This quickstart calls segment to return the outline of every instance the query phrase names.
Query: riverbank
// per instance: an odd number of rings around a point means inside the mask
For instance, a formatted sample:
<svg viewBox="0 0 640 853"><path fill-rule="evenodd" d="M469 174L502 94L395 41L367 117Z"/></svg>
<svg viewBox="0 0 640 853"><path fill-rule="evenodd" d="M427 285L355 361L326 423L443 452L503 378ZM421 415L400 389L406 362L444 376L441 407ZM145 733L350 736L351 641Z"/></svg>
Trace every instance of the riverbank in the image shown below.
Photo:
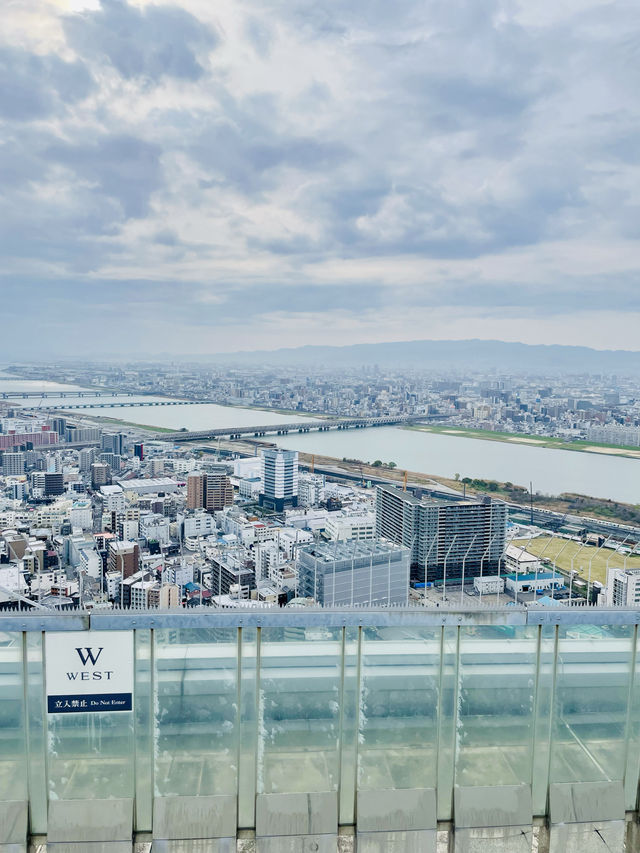
<svg viewBox="0 0 640 853"><path fill-rule="evenodd" d="M611 444L602 444L580 440L572 441L551 437L520 433L510 433L445 425L412 424L402 427L403 429L440 434L456 437L472 438L514 444L520 444L550 449L556 449L616 456L636 459L640 459L640 450L628 446Z"/></svg>
<svg viewBox="0 0 640 853"><path fill-rule="evenodd" d="M408 484L434 488L441 485L460 494L464 491L470 498L486 495L512 503L527 505L531 499L534 508L550 510L562 514L575 515L622 524L640 526L640 508L630 504L576 494L563 494L558 496L530 495L525 487L503 482L465 478L457 480L410 470L406 472ZM385 465L374 466L364 461L342 459L299 451L299 458L302 465L310 466L327 467L345 471L351 474L360 475L363 481L376 477L387 479L403 485L406 470Z"/></svg>

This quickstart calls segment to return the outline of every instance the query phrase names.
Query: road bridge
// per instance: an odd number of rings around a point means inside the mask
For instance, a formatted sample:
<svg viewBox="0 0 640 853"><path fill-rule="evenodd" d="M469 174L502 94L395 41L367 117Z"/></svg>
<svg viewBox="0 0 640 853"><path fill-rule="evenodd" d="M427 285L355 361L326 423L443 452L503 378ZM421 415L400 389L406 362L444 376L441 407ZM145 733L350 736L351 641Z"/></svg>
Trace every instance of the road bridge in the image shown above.
<svg viewBox="0 0 640 853"><path fill-rule="evenodd" d="M250 435L258 437L270 434L285 435L291 432L306 433L312 431L321 431L355 429L397 425L416 422L424 422L440 418L445 416L407 415L314 420L254 426L236 426L216 428L199 431L184 431L158 434L157 439L176 442L198 441L221 437L236 439Z"/></svg>

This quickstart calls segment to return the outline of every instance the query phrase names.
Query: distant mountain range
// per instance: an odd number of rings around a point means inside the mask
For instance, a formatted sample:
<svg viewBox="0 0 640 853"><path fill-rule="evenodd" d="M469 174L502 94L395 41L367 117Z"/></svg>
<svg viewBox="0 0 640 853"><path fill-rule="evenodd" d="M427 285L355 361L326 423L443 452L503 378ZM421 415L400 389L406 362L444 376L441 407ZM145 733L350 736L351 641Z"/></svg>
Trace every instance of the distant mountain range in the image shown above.
<svg viewBox="0 0 640 853"><path fill-rule="evenodd" d="M456 341L432 340L339 346L307 346L269 351L237 352L216 356L221 361L249 364L284 365L346 366L373 365L392 367L474 370L496 369L507 372L542 372L606 374L640 374L640 352L624 350L598 350L586 347L555 345L529 345L521 343L473 339Z"/></svg>

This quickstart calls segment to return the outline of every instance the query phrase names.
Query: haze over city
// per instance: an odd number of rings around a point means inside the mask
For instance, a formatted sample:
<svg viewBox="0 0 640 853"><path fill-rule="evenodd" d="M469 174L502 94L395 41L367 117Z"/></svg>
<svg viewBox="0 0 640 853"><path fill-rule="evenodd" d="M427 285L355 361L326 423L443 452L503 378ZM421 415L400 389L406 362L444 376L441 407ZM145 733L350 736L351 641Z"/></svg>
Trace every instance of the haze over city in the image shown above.
<svg viewBox="0 0 640 853"><path fill-rule="evenodd" d="M314 3L98 0L21 0L4 5L0 63L12 82L0 95L2 120L3 346L19 357L65 356L88 346L93 354L204 354L301 345L474 338L635 349L639 314L637 70L639 21L635 4L583 0L568 2L432 2ZM28 300L31 333L25 335L24 300Z"/></svg>

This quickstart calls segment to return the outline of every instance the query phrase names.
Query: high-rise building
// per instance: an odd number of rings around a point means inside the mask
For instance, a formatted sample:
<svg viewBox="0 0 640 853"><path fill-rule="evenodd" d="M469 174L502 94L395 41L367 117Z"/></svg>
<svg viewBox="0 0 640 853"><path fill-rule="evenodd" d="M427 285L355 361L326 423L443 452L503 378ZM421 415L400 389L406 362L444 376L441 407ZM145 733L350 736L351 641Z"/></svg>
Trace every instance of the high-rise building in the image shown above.
<svg viewBox="0 0 640 853"><path fill-rule="evenodd" d="M218 511L224 509L224 507L233 505L233 487L227 475L225 469L218 471L210 471L205 474L205 508L210 512Z"/></svg>
<svg viewBox="0 0 640 853"><path fill-rule="evenodd" d="M122 457L118 454L108 451L100 454L99 461L106 463L112 472L118 472L121 470L122 462Z"/></svg>
<svg viewBox="0 0 640 853"><path fill-rule="evenodd" d="M409 571L410 549L382 539L364 541L351 541L335 543L317 543L302 547L297 554L298 578L298 596L312 598L322 606L380 605L407 605L409 592Z"/></svg>
<svg viewBox="0 0 640 853"><path fill-rule="evenodd" d="M2 468L4 476L14 476L23 474L25 470L25 454L22 452L9 452L5 451L2 456Z"/></svg>
<svg viewBox="0 0 640 853"><path fill-rule="evenodd" d="M142 462L144 458L144 447L142 443L135 443L133 451L134 457L138 457Z"/></svg>
<svg viewBox="0 0 640 853"><path fill-rule="evenodd" d="M46 497L60 495L64 493L64 477L63 473L47 472L34 472L32 476L32 483L34 494L36 493Z"/></svg>
<svg viewBox="0 0 640 853"><path fill-rule="evenodd" d="M123 433L103 433L101 437L101 449L106 452L117 454L121 456L124 454L124 448L126 439L126 435Z"/></svg>
<svg viewBox="0 0 640 853"><path fill-rule="evenodd" d="M52 430L56 432L60 436L64 436L66 429L66 419L62 417L55 417L51 419L51 424Z"/></svg>
<svg viewBox="0 0 640 853"><path fill-rule="evenodd" d="M91 466L95 459L95 452L94 448L80 449L78 456L79 470L84 473L90 471Z"/></svg>
<svg viewBox="0 0 640 853"><path fill-rule="evenodd" d="M392 486L377 486L376 503L376 530L377 534L411 549L412 577L419 581L428 581L443 580L445 573L448 580L460 579L463 573L467 579L482 574L493 574L498 571L505 548L507 509L504 503L488 499L453 501L430 498L417 499L413 494Z"/></svg>
<svg viewBox="0 0 640 853"><path fill-rule="evenodd" d="M108 571L115 571L121 573L123 579L129 578L139 570L139 549L138 544L132 541L123 541L111 540L109 544L108 567Z"/></svg>
<svg viewBox="0 0 640 853"><path fill-rule="evenodd" d="M109 465L104 462L94 462L91 466L91 474L92 488L96 489L103 485L108 485L110 482L110 470Z"/></svg>
<svg viewBox="0 0 640 853"><path fill-rule="evenodd" d="M67 441L71 443L83 443L81 442L93 443L99 441L103 432L98 428L67 427L66 432Z"/></svg>
<svg viewBox="0 0 640 853"><path fill-rule="evenodd" d="M194 509L204 507L204 484L206 475L201 472L190 472L187 477L187 509Z"/></svg>
<svg viewBox="0 0 640 853"><path fill-rule="evenodd" d="M263 468L263 490L259 497L259 503L280 512L287 506L298 506L298 451L275 449L265 449L262 456Z"/></svg>
<svg viewBox="0 0 640 853"><path fill-rule="evenodd" d="M218 471L198 472L191 472L187 478L187 509L205 508L210 512L218 511L233 504L233 487L226 473L226 469L222 468Z"/></svg>

